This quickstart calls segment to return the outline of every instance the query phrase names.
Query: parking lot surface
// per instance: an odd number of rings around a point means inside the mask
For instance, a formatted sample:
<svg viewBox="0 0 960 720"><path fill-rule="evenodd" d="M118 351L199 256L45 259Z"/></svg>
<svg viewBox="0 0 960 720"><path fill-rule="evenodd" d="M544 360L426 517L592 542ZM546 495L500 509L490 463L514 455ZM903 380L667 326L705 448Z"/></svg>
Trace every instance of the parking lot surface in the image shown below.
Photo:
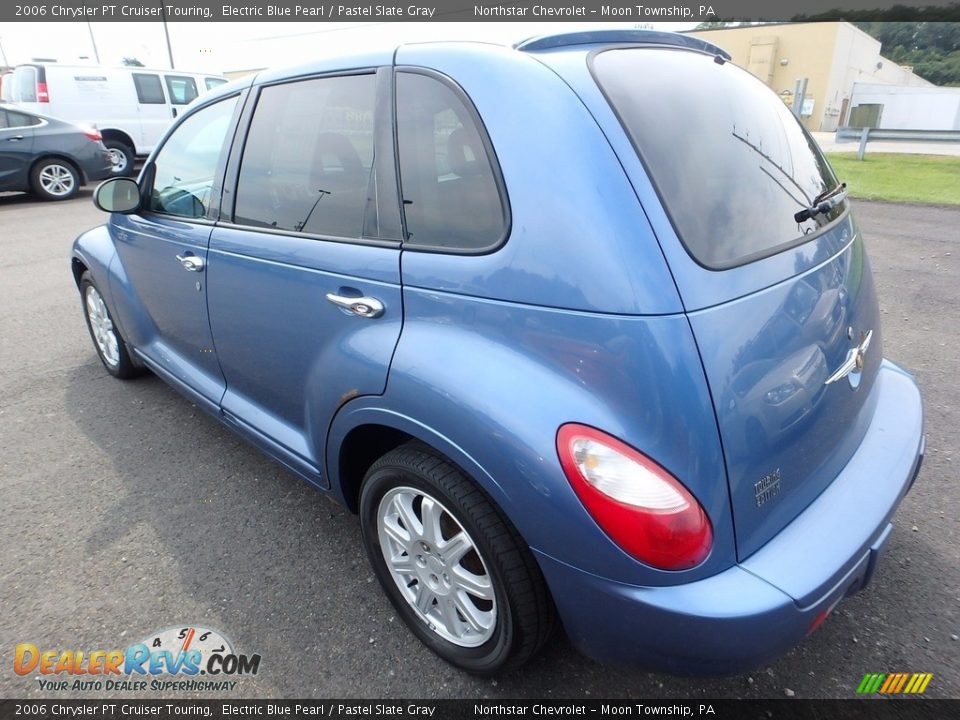
<svg viewBox="0 0 960 720"><path fill-rule="evenodd" d="M851 697L866 672L932 672L928 697L960 697L960 488L957 483L960 416L960 339L957 332L960 289L960 210L855 202L872 263L883 310L885 354L916 373L926 401L927 458L917 484L896 515L896 528L872 585L837 608L820 629L786 657L749 675L715 679L669 677L630 668L601 666L577 654L561 634L524 670L496 680L472 678L443 663L419 644L396 617L367 567L356 519L244 443L152 375L128 383L111 379L98 361L86 331L68 262L70 243L77 233L106 220L90 203L89 190L73 201L53 204L18 195L0 196L0 338L0 458L0 697L43 696L34 673L21 677L12 672L15 645L32 642L43 649L108 650L125 647L164 628L192 625L218 629L242 652L263 657L258 675L239 679L234 690L211 697L604 698Z"/></svg>

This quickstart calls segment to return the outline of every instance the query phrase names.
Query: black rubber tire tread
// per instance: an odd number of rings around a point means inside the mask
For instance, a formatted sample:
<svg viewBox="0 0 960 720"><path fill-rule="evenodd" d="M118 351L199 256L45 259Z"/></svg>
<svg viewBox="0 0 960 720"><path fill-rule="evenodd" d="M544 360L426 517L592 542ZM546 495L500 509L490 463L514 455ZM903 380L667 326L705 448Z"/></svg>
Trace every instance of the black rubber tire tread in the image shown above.
<svg viewBox="0 0 960 720"><path fill-rule="evenodd" d="M497 566L504 580L503 590L508 598L513 633L512 646L505 661L491 668L466 667L449 658L444 658L475 674L484 675L501 674L522 666L538 652L554 632L557 624L556 611L540 569L528 546L518 532L481 489L460 469L441 453L421 441L411 441L387 453L370 467L365 477L369 478L382 468L399 467L428 479L456 502L456 512L462 512L481 535L475 541L483 546L484 561Z"/></svg>
<svg viewBox="0 0 960 720"><path fill-rule="evenodd" d="M145 373L145 369L135 364L132 359L124 339L109 308L107 308L110 318L114 325L113 329L118 341L119 361L116 367L111 367L104 359L95 341L86 308L86 288L89 286L95 288L103 296L93 279L89 271L85 271L81 276L79 286L83 313L95 352L108 373L119 379L126 380L137 377Z"/></svg>

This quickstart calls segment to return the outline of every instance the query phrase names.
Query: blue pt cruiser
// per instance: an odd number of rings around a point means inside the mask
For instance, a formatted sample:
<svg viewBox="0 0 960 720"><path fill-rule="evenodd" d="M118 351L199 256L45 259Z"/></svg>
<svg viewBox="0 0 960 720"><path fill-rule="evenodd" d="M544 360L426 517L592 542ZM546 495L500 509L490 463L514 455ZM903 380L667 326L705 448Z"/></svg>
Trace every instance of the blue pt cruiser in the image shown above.
<svg viewBox="0 0 960 720"><path fill-rule="evenodd" d="M414 634L441 657L473 673L496 673L528 661L559 622L576 645L591 656L684 673L728 673L768 663L817 628L839 601L867 585L891 528L891 517L918 472L924 448L921 396L911 375L883 358L878 306L865 246L841 184L811 138L776 95L709 42L669 33L612 30L535 38L513 48L463 43L412 44L260 74L215 89L181 116L136 180L112 179L94 197L111 220L76 240L71 263L95 347L108 372L123 379L149 369L302 478L358 513L369 558L384 590Z"/></svg>

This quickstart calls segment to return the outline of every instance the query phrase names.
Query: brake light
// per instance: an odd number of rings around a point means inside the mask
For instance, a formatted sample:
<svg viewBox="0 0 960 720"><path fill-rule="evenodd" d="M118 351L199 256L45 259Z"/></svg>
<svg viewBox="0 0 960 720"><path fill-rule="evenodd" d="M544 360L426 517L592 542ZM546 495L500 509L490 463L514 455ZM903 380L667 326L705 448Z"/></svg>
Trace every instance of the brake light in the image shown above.
<svg viewBox="0 0 960 720"><path fill-rule="evenodd" d="M45 82L37 82L36 89L37 101L41 103L49 103L50 101L47 85Z"/></svg>
<svg viewBox="0 0 960 720"><path fill-rule="evenodd" d="M97 142L101 142L103 138L101 132L95 128L93 129L85 129L83 134L92 141Z"/></svg>
<svg viewBox="0 0 960 720"><path fill-rule="evenodd" d="M560 427L557 438L557 449L562 468L578 497L595 521L618 546L640 561L664 570L681 570L696 566L706 558L712 546L712 526L701 505L683 485L661 466L616 438L591 427L571 423Z"/></svg>

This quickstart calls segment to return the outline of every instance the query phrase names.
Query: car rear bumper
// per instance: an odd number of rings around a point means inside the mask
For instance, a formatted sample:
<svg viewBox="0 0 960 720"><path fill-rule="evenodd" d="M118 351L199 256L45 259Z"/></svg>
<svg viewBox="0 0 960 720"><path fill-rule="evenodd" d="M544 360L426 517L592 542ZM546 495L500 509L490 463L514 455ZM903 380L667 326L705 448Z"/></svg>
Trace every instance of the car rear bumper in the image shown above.
<svg viewBox="0 0 960 720"><path fill-rule="evenodd" d="M604 661L629 663L683 674L724 674L745 671L767 663L796 645L844 598L863 588L871 579L881 551L892 530L891 516L917 476L924 452L922 400L912 376L885 360L872 392L880 393L869 429L858 450L842 472L810 506L763 547L741 563L710 578L670 587L638 587L615 582L576 569L538 551L537 556L569 636L583 653Z"/></svg>
<svg viewBox="0 0 960 720"><path fill-rule="evenodd" d="M77 158L86 182L97 182L113 176L113 168L107 148L99 143L91 143L89 147Z"/></svg>

